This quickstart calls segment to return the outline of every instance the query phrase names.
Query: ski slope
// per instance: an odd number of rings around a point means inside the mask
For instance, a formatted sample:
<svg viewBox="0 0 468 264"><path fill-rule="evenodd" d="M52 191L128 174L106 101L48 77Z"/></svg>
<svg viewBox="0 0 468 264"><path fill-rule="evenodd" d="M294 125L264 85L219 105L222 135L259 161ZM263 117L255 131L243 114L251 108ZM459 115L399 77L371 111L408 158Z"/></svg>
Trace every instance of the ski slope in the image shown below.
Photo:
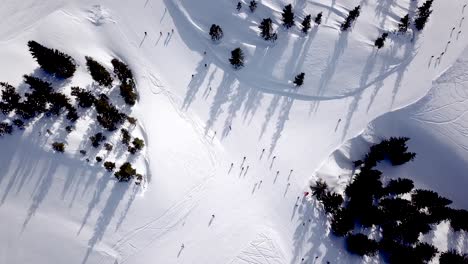
<svg viewBox="0 0 468 264"><path fill-rule="evenodd" d="M140 102L130 112L140 121L131 134L145 138L146 152L134 160L137 170L146 176L144 188L130 183L119 183L98 164L84 162L78 151L89 144L86 139L101 128L92 123L92 115L85 112L77 124L77 130L67 136L63 131L64 121L39 121L23 132L1 138L0 211L0 263L120 263L210 263L255 264L315 263L379 263L379 259L363 259L346 254L341 240L328 236L327 226L319 207L302 197L312 179L322 174L340 187L340 173L347 173L348 160L334 158L350 145L360 154L373 136L411 136L410 148L419 154L415 162L393 173L414 176L418 185L431 188L452 199L461 208L467 208L463 187L468 179L462 172L466 170L466 96L465 71L467 58L463 0L435 1L433 14L422 34L390 37L383 49L376 50L372 43L385 30L394 30L401 16L414 13L420 1L298 0L292 1L262 0L252 15L245 2L240 12L235 11L236 0L133 0L71 0L20 1L6 0L2 3L0 29L0 80L22 88L22 74L42 75L25 44L32 39L70 54L79 64L78 71L70 81L55 84L67 92L72 86L87 87L92 81L86 70L84 56L91 56L111 69L110 60L116 56L130 65L136 78ZM304 36L297 27L287 30L279 27L282 6L292 2L298 22L307 14L323 13L323 23ZM258 25L265 16L273 18L279 34L277 43L264 42L258 35ZM339 26L350 10L360 4L361 14L350 32L340 33ZM228 62L230 51L241 46L246 56L245 67L235 72ZM219 44L212 43L207 32L213 22L222 26L225 36ZM441 248L452 247L467 251L465 236L454 247L441 231L436 238ZM50 142L65 139L69 145L65 154L52 153ZM290 82L298 72L306 72L305 84L297 89ZM112 159L123 162L128 156L114 152ZM54 134L45 137L47 128ZM437 161L437 169L428 166ZM111 140L118 142L118 133Z"/></svg>

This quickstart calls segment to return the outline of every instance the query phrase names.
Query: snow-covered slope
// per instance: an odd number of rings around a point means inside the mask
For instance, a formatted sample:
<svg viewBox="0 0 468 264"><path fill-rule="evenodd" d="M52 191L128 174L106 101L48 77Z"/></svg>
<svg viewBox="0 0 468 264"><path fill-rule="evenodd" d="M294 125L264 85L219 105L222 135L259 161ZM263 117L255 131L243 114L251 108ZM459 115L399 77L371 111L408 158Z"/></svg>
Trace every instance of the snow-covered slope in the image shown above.
<svg viewBox="0 0 468 264"><path fill-rule="evenodd" d="M407 106L426 95L433 81L459 57L467 43L463 21L463 0L436 1L430 21L421 35L392 37L382 50L373 49L373 41L385 30L394 30L400 17L408 12L415 13L417 0L378 1L336 0L292 1L298 18L323 12L324 22L304 37L297 29L278 29L280 39L274 44L259 39L257 26L263 17L272 17L277 27L282 7L287 1L261 0L254 15L244 6L240 13L235 10L236 0L162 0L114 1L7 0L2 3L0 27L0 80L21 87L23 74L40 73L25 44L32 39L70 54L79 62L79 70L70 82L58 84L64 91L75 85L86 86L92 81L84 66L84 55L90 55L110 68L110 58L117 57L129 63L136 76L140 100L131 113L139 118L139 125L132 133L144 136L147 145L146 152L136 160L137 169L149 179L144 188L129 183L119 183L98 165L88 164L76 153L80 146L86 145L89 134L100 129L85 115L79 120L79 129L67 138L62 132L64 123L44 121L12 136L2 138L0 188L0 216L4 224L0 226L0 263L9 263L213 263L300 263L302 258L319 263L358 263L363 260L345 254L339 242L328 237L325 222L312 204L300 198L310 179L333 151L365 129L368 123L382 114ZM433 150L416 137L441 143L433 149L448 148L461 161L448 157L444 166L458 165L460 170L467 168L460 147L466 145L466 138L446 132L446 136L432 135L446 131L442 126L427 128L417 124L419 120L435 122L448 122L445 114L435 115L436 108L451 104L453 113L459 114L465 93L462 86L457 93L442 93L426 108L420 107L410 111L414 118L402 125L418 145L418 158ZM458 188L467 178L460 175L452 185L437 177L434 169L432 176L419 182L449 195L462 207L466 207ZM362 8L361 15L349 33L340 33L339 25L350 10L360 4ZM246 67L235 72L228 63L231 49L242 46L246 55ZM219 44L212 44L207 32L212 22L222 25L225 37ZM67 140L70 147L64 155L52 153L49 144L58 138ZM290 81L300 71L307 73L304 87L294 89ZM465 124L461 117L448 125L459 128ZM48 128L54 134L48 138L37 135ZM451 80L463 75L455 73L440 80ZM388 119L383 118L382 129L389 129ZM436 58L445 50L445 55L436 63ZM113 153L122 162L126 157Z"/></svg>

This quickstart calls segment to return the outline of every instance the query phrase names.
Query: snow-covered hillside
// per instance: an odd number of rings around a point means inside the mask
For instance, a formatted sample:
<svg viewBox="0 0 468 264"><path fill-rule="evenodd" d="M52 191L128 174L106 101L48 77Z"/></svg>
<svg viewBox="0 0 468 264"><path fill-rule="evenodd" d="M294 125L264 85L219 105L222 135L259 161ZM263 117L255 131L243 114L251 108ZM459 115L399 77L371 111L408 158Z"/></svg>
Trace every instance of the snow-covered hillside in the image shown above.
<svg viewBox="0 0 468 264"><path fill-rule="evenodd" d="M140 121L131 134L145 138L146 151L134 159L135 166L147 179L145 186L119 182L95 162L86 163L78 150L89 145L88 136L102 129L84 112L70 136L63 133L65 121L42 120L22 131L1 138L0 211L0 263L195 263L259 263L322 263L378 263L379 259L364 259L346 254L341 240L329 236L324 216L315 204L301 198L311 179L324 174L332 183L349 166L336 150L352 146L359 156L368 146L363 138L398 135L411 136L410 146L419 156L414 163L394 171L395 175L414 176L418 185L431 188L454 200L457 207L468 208L463 189L467 185L466 168L466 88L464 73L467 59L463 0L435 1L431 17L422 34L390 36L384 48L378 50L372 45L381 32L396 30L399 18L408 13L413 14L422 1L404 0L369 1L365 0L261 0L254 14L248 10L246 0L238 13L234 0L71 0L4 0L0 9L0 81L24 88L23 74L44 75L27 50L27 41L33 40L65 52L76 60L79 68L71 80L53 84L68 92L72 86L91 87L92 79L85 67L85 56L92 56L111 70L111 59L117 57L130 65L136 77L139 101L129 112ZM323 22L304 36L297 27L287 30L280 27L281 8L288 3L293 4L297 25L306 14L323 13ZM272 18L278 31L278 42L266 42L259 37L258 23L267 16ZM241 46L246 56L245 67L235 72L228 61L231 50ZM349 11L361 4L361 15L349 32L341 32L339 27ZM220 43L213 44L207 32L212 23L220 24L225 34ZM49 144L59 139L68 142L66 154L53 153ZM304 86L297 88L292 85L293 77L300 72L306 73ZM115 152L110 157L121 163L130 156ZM466 236L455 248L467 252ZM111 140L118 142L118 133ZM53 135L45 136L48 128Z"/></svg>

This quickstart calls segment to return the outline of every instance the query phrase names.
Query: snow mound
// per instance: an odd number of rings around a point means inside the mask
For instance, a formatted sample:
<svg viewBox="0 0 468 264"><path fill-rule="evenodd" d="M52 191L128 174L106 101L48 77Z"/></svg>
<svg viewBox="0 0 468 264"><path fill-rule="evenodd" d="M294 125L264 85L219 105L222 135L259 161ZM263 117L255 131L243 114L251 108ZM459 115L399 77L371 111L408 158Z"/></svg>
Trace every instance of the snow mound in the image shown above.
<svg viewBox="0 0 468 264"><path fill-rule="evenodd" d="M112 17L109 10L105 8L100 5L95 5L90 8L90 9L86 10L87 15L87 19L93 24L97 26L99 26L106 23L116 23L116 22Z"/></svg>

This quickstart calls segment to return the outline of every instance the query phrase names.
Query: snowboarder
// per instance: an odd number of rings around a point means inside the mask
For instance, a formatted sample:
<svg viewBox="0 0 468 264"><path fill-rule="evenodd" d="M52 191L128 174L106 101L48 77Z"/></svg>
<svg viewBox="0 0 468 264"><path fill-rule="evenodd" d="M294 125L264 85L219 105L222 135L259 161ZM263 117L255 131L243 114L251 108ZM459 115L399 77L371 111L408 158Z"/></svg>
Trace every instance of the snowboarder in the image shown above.
<svg viewBox="0 0 468 264"><path fill-rule="evenodd" d="M207 64L204 64L205 68L207 67Z"/></svg>
<svg viewBox="0 0 468 264"><path fill-rule="evenodd" d="M229 130L232 130L231 126L229 124Z"/></svg>
<svg viewBox="0 0 468 264"><path fill-rule="evenodd" d="M265 152L265 148L263 148L262 151L263 154Z"/></svg>
<svg viewBox="0 0 468 264"><path fill-rule="evenodd" d="M276 156L274 156L273 159L274 161L276 158Z"/></svg>
<svg viewBox="0 0 468 264"><path fill-rule="evenodd" d="M212 214L212 218L215 218L215 216L216 215Z"/></svg>
<svg viewBox="0 0 468 264"><path fill-rule="evenodd" d="M304 192L304 197L307 197L309 194L309 192Z"/></svg>

